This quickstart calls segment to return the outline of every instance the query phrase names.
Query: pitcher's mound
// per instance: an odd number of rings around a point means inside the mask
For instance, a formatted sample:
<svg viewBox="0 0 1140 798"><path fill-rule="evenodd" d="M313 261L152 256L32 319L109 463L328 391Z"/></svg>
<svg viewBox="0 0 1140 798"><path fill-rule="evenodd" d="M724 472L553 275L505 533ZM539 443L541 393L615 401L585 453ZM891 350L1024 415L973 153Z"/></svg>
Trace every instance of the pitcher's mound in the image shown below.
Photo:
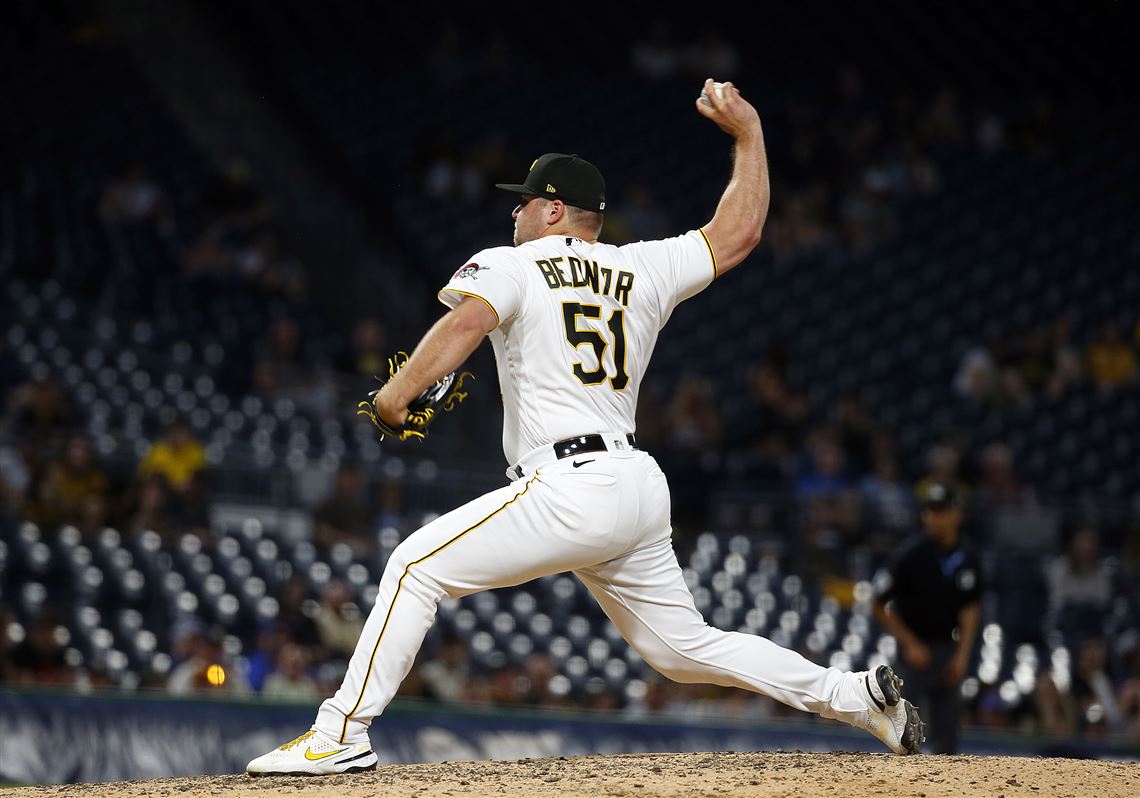
<svg viewBox="0 0 1140 798"><path fill-rule="evenodd" d="M552 798L600 798L604 796L689 796L831 798L854 796L885 798L889 796L974 798L1060 797L1133 798L1140 794L1140 765L1125 762L1025 757L929 756L896 757L890 754L778 752L745 753L646 754L384 766L372 773L323 777L250 777L242 775L210 776L99 784L28 787L0 792L13 798L46 798L50 796L105 798L213 798L217 796L333 798L375 798L382 795L452 798L494 796L548 796Z"/></svg>

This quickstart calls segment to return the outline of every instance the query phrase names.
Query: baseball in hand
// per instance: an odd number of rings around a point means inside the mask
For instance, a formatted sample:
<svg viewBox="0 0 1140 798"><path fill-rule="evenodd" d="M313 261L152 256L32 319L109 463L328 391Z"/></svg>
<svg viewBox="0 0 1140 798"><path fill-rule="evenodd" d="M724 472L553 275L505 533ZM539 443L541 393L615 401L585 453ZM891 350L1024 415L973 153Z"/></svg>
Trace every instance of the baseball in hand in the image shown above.
<svg viewBox="0 0 1140 798"><path fill-rule="evenodd" d="M717 95L718 99L723 98L723 83L714 83L713 88ZM711 105L706 89L702 88L700 94L700 100L706 104Z"/></svg>

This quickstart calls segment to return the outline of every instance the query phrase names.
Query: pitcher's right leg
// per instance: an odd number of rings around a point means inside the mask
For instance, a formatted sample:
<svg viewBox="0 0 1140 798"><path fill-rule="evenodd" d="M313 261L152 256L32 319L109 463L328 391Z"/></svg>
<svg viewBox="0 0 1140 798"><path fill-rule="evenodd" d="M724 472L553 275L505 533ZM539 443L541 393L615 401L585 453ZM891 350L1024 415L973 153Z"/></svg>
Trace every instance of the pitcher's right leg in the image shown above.
<svg viewBox="0 0 1140 798"><path fill-rule="evenodd" d="M519 481L478 498L442 516L412 534L396 548L386 564L375 603L367 619L339 690L321 705L314 725L302 736L250 762L246 771L252 775L319 775L374 769L378 760L369 742L368 729L372 719L384 709L409 671L436 614L439 601L449 594L457 596L525 574L526 562L503 556L502 547L505 541L516 540L516 551L529 549L513 534L515 525L524 524L522 502L536 479ZM442 564L443 571L456 574L446 586L436 577Z"/></svg>

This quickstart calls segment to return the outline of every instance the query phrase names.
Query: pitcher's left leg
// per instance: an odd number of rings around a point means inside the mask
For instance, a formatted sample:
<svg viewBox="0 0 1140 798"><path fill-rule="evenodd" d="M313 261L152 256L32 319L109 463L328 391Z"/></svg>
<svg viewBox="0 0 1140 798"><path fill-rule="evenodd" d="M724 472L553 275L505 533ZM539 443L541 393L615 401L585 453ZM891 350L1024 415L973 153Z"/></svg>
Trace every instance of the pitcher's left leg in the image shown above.
<svg viewBox="0 0 1140 798"><path fill-rule="evenodd" d="M823 668L797 653L758 636L720 630L708 625L698 610L685 583L669 538L664 539L609 562L575 571L628 642L634 647L648 664L675 681L737 687L766 695L794 708L813 713L873 732L897 753L916 752L921 735L917 713L910 717L909 702L901 702L892 674L848 673L832 667Z"/></svg>

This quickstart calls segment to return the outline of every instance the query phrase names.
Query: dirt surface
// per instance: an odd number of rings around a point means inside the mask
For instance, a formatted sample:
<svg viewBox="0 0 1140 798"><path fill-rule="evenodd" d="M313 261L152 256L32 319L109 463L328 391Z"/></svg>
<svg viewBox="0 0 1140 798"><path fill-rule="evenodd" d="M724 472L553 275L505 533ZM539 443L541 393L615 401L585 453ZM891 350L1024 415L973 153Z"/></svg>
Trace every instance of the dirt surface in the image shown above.
<svg viewBox="0 0 1140 798"><path fill-rule="evenodd" d="M750 796L802 798L852 796L885 796L1014 798L1034 796L1117 798L1140 796L1140 764L1109 761L1020 757L934 756L897 757L887 754L761 752L757 753L656 754L386 766L373 773L309 778L255 778L233 775L98 784L62 785L0 789L5 798L91 797L96 798L157 798L164 796L192 798L220 796L334 798L374 798L378 796L548 796L562 798L613 796Z"/></svg>

